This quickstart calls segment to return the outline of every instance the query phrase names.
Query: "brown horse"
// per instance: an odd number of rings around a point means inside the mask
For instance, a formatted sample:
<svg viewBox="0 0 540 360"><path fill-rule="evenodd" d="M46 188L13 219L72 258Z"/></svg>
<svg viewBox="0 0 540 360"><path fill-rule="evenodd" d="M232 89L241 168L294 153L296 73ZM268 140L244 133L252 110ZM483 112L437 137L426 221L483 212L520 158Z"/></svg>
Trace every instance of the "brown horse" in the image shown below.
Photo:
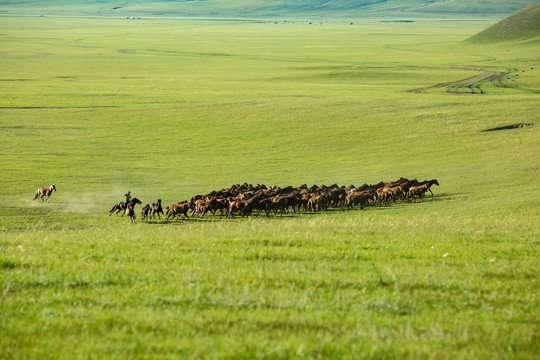
<svg viewBox="0 0 540 360"><path fill-rule="evenodd" d="M134 209L136 204L141 204L141 200L140 202L137 198L132 198L127 204L125 209L125 213L128 217L129 216L131 223L134 223L136 218Z"/></svg>
<svg viewBox="0 0 540 360"><path fill-rule="evenodd" d="M113 212L116 212L116 215L118 215L118 213L124 210L125 210L124 202L120 202L116 204L115 204L111 210L110 209L109 213L110 211L109 216L111 216Z"/></svg>
<svg viewBox="0 0 540 360"><path fill-rule="evenodd" d="M150 208L150 204L146 204L141 210L141 219L144 220L148 218L149 218L150 213L151 209Z"/></svg>
<svg viewBox="0 0 540 360"><path fill-rule="evenodd" d="M108 212L110 213L109 216L112 215L113 212L116 212L116 215L121 212L125 210L126 210L128 204L132 202L135 204L141 204L140 200L136 199L138 198L134 198L130 200L126 206L124 203L125 202L120 202L114 205L110 211ZM123 212L122 217L124 214Z"/></svg>
<svg viewBox="0 0 540 360"><path fill-rule="evenodd" d="M347 195L344 202L344 206L348 209L354 208L354 206L359 204L361 209L362 209L367 206L369 200L375 201L375 197L372 192L366 191L361 191L359 192L353 192Z"/></svg>
<svg viewBox="0 0 540 360"><path fill-rule="evenodd" d="M183 214L185 218L189 220L188 211L190 210L190 206L189 202L184 202L180 203L172 204L166 207L166 212L164 216L167 215L166 220L168 221L171 216L172 216L173 221L175 219L177 215L182 214Z"/></svg>
<svg viewBox="0 0 540 360"><path fill-rule="evenodd" d="M429 189L429 185L427 183L419 186L414 186L409 189L408 194L408 201L410 202L414 199L415 203L417 201L416 200L420 198L423 202L426 191Z"/></svg>
<svg viewBox="0 0 540 360"><path fill-rule="evenodd" d="M431 187L432 185L436 185L439 186L437 179L434 179L430 180L426 180L420 184L427 184L427 190L432 194L430 195L434 196L433 192L431 191Z"/></svg>
<svg viewBox="0 0 540 360"><path fill-rule="evenodd" d="M163 209L161 205L161 199L158 199L156 203L152 203L150 206L150 209L152 213L152 217L154 220L156 212L158 215L158 219L161 213L164 217L164 214Z"/></svg>
<svg viewBox="0 0 540 360"><path fill-rule="evenodd" d="M45 201L44 197L46 197L46 200L49 201L50 197L51 194L53 190L56 191L56 188L54 184L53 184L48 188L43 187L38 189L37 189L36 193L33 199L34 200L35 200L39 197L43 201Z"/></svg>

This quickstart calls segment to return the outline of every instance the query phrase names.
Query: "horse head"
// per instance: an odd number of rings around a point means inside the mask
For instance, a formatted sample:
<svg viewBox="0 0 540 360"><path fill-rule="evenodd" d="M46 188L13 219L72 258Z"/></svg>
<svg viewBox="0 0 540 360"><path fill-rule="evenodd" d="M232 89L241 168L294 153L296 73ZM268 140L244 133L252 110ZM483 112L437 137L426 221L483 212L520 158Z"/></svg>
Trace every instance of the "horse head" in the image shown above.
<svg viewBox="0 0 540 360"><path fill-rule="evenodd" d="M135 198L132 198L130 202L134 204L140 204L142 203L139 199Z"/></svg>
<svg viewBox="0 0 540 360"><path fill-rule="evenodd" d="M52 184L50 188L51 192L52 190L56 191L56 188L54 184Z"/></svg>

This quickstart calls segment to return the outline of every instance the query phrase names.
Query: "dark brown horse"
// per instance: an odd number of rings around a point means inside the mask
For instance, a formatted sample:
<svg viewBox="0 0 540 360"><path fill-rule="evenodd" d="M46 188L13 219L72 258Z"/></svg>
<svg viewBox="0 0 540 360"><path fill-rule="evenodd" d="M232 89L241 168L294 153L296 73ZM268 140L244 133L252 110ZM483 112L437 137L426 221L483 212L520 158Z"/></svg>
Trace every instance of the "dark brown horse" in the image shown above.
<svg viewBox="0 0 540 360"><path fill-rule="evenodd" d="M54 184L53 184L48 188L42 187L38 189L37 190L33 200L35 200L39 197L43 201L45 201L44 196L48 202L50 198L50 196L53 190L56 191L56 188Z"/></svg>
<svg viewBox="0 0 540 360"><path fill-rule="evenodd" d="M161 215L164 216L163 207L162 209L161 203L161 199L158 199L156 203L152 203L150 206L150 209L152 213L152 217L153 219L155 218L155 214L157 213L159 218L159 214L163 214Z"/></svg>
<svg viewBox="0 0 540 360"><path fill-rule="evenodd" d="M125 209L125 213L128 217L129 216L131 223L134 223L136 218L134 209L136 204L141 204L141 200L140 202L137 198L132 198L127 204Z"/></svg>
<svg viewBox="0 0 540 360"><path fill-rule="evenodd" d="M120 202L114 205L112 209L108 212L110 213L109 216L112 215L113 212L116 212L116 215L118 215L118 213L123 211L126 210L127 206L128 205L133 202L135 204L141 204L140 200L136 199L138 198L134 198L130 200L127 205L122 202ZM124 214L123 212L122 217Z"/></svg>
<svg viewBox="0 0 540 360"><path fill-rule="evenodd" d="M427 190L431 193L432 197L434 195L432 191L431 192L431 187L432 185L436 185L439 186L437 179L433 179L431 180L426 180L421 183L420 184L420 185L427 184Z"/></svg>
<svg viewBox="0 0 540 360"><path fill-rule="evenodd" d="M118 214L118 213L124 210L125 210L124 202L120 202L116 204L115 204L111 210L109 212L109 216L110 216L115 212L117 216Z"/></svg>
<svg viewBox="0 0 540 360"><path fill-rule="evenodd" d="M150 212L150 204L146 204L141 210L141 219L144 220L148 218L149 218Z"/></svg>

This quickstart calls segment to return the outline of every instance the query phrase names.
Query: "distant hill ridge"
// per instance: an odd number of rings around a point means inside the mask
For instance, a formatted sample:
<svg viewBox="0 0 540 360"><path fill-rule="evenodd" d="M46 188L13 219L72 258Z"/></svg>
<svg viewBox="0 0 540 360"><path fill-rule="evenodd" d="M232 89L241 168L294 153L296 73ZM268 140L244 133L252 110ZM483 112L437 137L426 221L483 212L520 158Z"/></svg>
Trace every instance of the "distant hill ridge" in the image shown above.
<svg viewBox="0 0 540 360"><path fill-rule="evenodd" d="M298 17L302 16L348 18L431 18L496 17L501 18L538 2L534 0L510 0L506 1L494 0L375 0L209 0L127 0L120 1L94 0L34 0L20 1L16 0L0 1L0 15L28 15L32 14L57 15L110 16L193 16L216 17Z"/></svg>
<svg viewBox="0 0 540 360"><path fill-rule="evenodd" d="M540 4L537 4L522 10L502 20L483 31L475 35L468 39L469 42L480 43L488 43L539 38L540 42Z"/></svg>

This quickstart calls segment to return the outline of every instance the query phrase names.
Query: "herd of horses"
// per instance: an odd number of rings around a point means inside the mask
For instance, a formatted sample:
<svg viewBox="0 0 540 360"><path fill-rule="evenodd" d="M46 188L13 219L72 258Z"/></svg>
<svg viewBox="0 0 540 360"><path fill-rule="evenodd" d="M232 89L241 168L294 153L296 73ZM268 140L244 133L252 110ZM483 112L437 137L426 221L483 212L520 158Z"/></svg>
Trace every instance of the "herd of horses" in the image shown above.
<svg viewBox="0 0 540 360"><path fill-rule="evenodd" d="M360 186L316 185L309 187L305 184L297 187L288 186L284 188L273 186L268 187L264 185L240 184L206 194L196 195L190 199L171 204L163 210L160 199L155 203L145 205L141 210L141 220L155 219L156 215L167 220L179 218L190 219L190 212L192 217L205 217L209 212L214 217L218 215L233 218L237 216L246 217L254 214L281 215L291 212L311 211L316 212L341 207L349 210L359 206L361 210L370 204L388 204L401 200L411 202L419 200L423 201L426 193L430 192L433 197L431 186L440 184L436 179L422 181L401 178L392 182L381 182L371 185L365 184ZM123 201L115 204L109 212L109 216L121 212L130 218L131 222L135 222L135 204L143 204L139 199L133 198L126 205Z"/></svg>

